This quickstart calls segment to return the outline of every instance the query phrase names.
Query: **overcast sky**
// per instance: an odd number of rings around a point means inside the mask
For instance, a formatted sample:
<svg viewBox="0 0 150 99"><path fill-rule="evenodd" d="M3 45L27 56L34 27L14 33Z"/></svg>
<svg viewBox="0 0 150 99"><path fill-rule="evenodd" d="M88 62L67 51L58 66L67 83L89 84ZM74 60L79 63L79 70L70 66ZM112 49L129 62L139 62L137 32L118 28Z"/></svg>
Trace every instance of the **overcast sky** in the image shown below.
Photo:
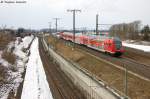
<svg viewBox="0 0 150 99"><path fill-rule="evenodd" d="M52 27L54 27L55 23L56 22L52 19L56 17L62 18L58 21L58 27L61 28L66 28L71 29L72 27L72 14L71 12L67 12L67 9L81 9L81 12L76 13L76 26L77 28L86 27L91 28L95 28L95 17L98 12L99 16L99 23L104 24L111 24L118 23L129 22L137 20L141 20L143 25L144 24L150 24L150 14L149 12L150 8L149 3L150 5L150 0L27 0L27 3L23 4L12 4L0 3L0 26L4 25L5 23L8 27L12 27L16 28L20 27L29 28L35 29L48 28L48 22L52 22Z"/></svg>

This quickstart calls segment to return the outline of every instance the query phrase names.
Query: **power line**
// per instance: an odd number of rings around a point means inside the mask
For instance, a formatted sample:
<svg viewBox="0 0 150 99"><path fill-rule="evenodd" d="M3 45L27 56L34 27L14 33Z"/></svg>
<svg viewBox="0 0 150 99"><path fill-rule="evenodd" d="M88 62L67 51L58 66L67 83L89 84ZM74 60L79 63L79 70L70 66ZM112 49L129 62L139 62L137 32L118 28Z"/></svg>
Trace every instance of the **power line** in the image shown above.
<svg viewBox="0 0 150 99"><path fill-rule="evenodd" d="M49 23L49 31L51 34L51 22L47 22Z"/></svg>
<svg viewBox="0 0 150 99"><path fill-rule="evenodd" d="M73 14L73 42L75 42L75 16L76 12L80 12L82 11L77 9L73 9L71 10L67 10L68 12L72 12ZM75 44L72 46L75 47Z"/></svg>
<svg viewBox="0 0 150 99"><path fill-rule="evenodd" d="M125 64L125 76L124 85L125 83L124 87L124 91L126 96L128 95L128 77L127 79L128 73L127 66Z"/></svg>
<svg viewBox="0 0 150 99"><path fill-rule="evenodd" d="M58 20L60 20L60 18L52 18L57 22L55 23L56 27L56 34L57 32L57 28L58 24L57 26L58 22L57 24Z"/></svg>
<svg viewBox="0 0 150 99"><path fill-rule="evenodd" d="M97 13L96 18L96 35L98 35L98 25L99 25L98 21L98 17L99 15Z"/></svg>
<svg viewBox="0 0 150 99"><path fill-rule="evenodd" d="M99 16L100 15L96 14L96 35L100 34L99 33L99 28L98 30L99 26L110 26L114 24L99 24Z"/></svg>

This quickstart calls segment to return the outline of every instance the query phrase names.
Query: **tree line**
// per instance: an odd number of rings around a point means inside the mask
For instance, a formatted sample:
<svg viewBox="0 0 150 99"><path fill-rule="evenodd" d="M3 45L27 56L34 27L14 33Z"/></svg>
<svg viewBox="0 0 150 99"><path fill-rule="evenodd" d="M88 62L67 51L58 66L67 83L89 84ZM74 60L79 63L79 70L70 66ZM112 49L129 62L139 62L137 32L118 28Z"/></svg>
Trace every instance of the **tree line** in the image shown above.
<svg viewBox="0 0 150 99"><path fill-rule="evenodd" d="M148 25L144 26L141 30L141 21L133 21L135 22L127 23L115 24L111 26L109 32L110 30L110 36L117 36L121 38L121 39L125 39L140 40L144 40L149 41L150 39L150 29Z"/></svg>

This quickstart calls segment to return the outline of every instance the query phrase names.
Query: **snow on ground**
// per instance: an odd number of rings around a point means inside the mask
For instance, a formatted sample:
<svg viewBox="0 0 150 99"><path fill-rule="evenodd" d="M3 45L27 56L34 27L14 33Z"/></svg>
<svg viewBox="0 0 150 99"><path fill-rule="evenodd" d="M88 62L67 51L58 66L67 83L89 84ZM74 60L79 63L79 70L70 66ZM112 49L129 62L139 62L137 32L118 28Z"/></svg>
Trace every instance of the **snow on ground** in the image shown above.
<svg viewBox="0 0 150 99"><path fill-rule="evenodd" d="M123 46L124 46L136 49L141 50L145 52L150 52L150 44L149 46L150 42L146 42L142 41L143 42L138 42L131 40L133 41L123 41Z"/></svg>
<svg viewBox="0 0 150 99"><path fill-rule="evenodd" d="M23 41L24 43L23 42L24 48L27 48L30 43L32 40L34 36L32 35L30 36L26 36L28 37L23 38Z"/></svg>
<svg viewBox="0 0 150 99"><path fill-rule="evenodd" d="M22 81L23 81L22 74L24 72L26 61L27 63L28 57L28 52L23 52L23 49L28 47L31 42L33 38L33 36L26 36L28 37L24 37L22 41L22 42L19 43L19 39L22 39L20 38L16 38L18 39L14 42L9 43L8 46L8 50L9 50L14 47L14 49L13 53L17 56L16 63L12 65L13 64L8 63L6 60L2 59L1 54L3 53L1 50L0 55L0 64L1 64L6 67L8 76L7 78L7 82L3 83L0 83L0 99L7 99L8 96L11 91L13 90L13 92L16 96L17 90L17 89ZM12 71L11 68L14 67L18 69L16 71Z"/></svg>
<svg viewBox="0 0 150 99"><path fill-rule="evenodd" d="M23 47L25 50L27 48L34 37L32 34L31 36L27 36L21 40L23 41L18 45L18 39L15 43L16 48L14 52L18 57L22 58L26 58L26 54L22 51Z"/></svg>
<svg viewBox="0 0 150 99"><path fill-rule="evenodd" d="M22 94L21 99L29 99L27 98L34 99L53 99L52 96L48 83L46 77L43 66L39 53L38 42L38 38L36 38L31 46L30 52L31 50L31 56L30 54L29 60L27 64L27 68L24 82Z"/></svg>

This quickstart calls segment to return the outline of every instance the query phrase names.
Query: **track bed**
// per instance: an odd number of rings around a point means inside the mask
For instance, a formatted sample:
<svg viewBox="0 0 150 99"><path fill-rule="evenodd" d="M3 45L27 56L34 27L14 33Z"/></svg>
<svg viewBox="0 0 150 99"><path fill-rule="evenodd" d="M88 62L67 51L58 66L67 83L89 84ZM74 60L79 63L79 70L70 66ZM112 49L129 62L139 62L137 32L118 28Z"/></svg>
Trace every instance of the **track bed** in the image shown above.
<svg viewBox="0 0 150 99"><path fill-rule="evenodd" d="M45 70L48 80L50 86L54 99L85 99L84 95L83 94L71 81L62 71L59 67L54 61L51 57L49 57L47 53L46 54L41 43L41 40L39 43L40 53L44 68L45 68Z"/></svg>

